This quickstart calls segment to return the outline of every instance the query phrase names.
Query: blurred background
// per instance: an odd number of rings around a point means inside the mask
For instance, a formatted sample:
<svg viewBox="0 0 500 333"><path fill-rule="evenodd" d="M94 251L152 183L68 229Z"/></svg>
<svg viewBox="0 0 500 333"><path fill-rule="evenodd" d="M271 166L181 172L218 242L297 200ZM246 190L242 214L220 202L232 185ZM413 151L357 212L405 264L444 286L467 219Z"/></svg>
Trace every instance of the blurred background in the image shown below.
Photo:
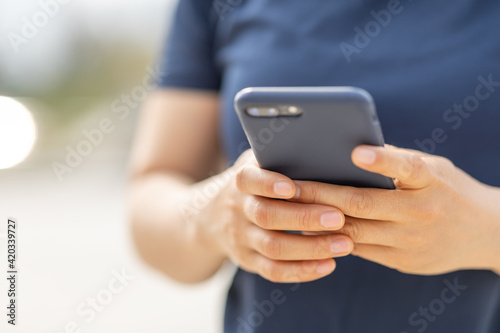
<svg viewBox="0 0 500 333"><path fill-rule="evenodd" d="M99 333L128 332L221 332L223 307L233 268L227 266L207 283L195 286L180 285L146 267L135 254L128 228L125 201L127 159L140 106L148 91L154 89L156 66L175 6L175 0L140 1L136 0L26 0L22 1L2 0L0 4L0 189L0 276L7 275L6 240L6 224L9 217L18 220L18 260L19 272L18 321L15 327L6 324L7 283L5 278L0 278L1 332Z"/></svg>

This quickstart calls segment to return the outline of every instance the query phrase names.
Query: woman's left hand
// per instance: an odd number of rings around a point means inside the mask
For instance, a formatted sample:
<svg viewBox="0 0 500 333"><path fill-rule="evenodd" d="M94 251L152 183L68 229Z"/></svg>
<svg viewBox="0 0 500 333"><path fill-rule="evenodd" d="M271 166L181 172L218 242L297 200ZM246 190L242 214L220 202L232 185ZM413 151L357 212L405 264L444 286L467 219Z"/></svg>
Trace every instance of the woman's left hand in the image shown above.
<svg viewBox="0 0 500 333"><path fill-rule="evenodd" d="M488 186L477 181L455 166L446 158L430 155L417 151L389 146L384 147L360 146L352 152L352 161L360 168L395 179L396 190L358 188L305 181L295 181L299 192L294 201L334 206L344 212L346 216L345 226L337 232L348 235L355 242L353 254L405 273L428 275L444 273L462 269L490 269L500 274L500 189Z"/></svg>

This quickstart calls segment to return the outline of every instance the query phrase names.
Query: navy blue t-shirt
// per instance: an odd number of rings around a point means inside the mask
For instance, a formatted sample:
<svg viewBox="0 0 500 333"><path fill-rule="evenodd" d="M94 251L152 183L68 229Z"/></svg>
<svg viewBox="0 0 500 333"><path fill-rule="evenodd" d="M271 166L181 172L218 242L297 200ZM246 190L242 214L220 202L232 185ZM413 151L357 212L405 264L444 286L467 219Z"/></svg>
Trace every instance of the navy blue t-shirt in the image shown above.
<svg viewBox="0 0 500 333"><path fill-rule="evenodd" d="M447 157L472 176L489 185L500 186L500 1L472 0L406 0L402 1L354 0L180 0L163 60L163 70L169 74L162 77L161 86L219 91L221 100L220 118L221 144L231 162L249 147L233 108L233 98L240 89L250 86L358 86L373 94L387 143ZM437 276L408 275L353 256L337 259L337 270L329 276L314 282L295 284L277 284L239 269L228 294L225 316L225 332L350 332L420 332L500 332L500 277L489 271L459 271Z"/></svg>

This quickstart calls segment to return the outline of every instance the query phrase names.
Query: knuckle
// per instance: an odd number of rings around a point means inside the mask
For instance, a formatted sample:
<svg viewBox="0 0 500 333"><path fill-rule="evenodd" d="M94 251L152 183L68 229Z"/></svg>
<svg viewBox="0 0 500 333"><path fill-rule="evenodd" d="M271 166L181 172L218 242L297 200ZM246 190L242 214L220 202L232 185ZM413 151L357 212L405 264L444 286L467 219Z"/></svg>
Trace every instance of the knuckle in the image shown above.
<svg viewBox="0 0 500 333"><path fill-rule="evenodd" d="M260 199L255 199L253 205L253 212L256 224L265 229L269 229L270 227L270 210L267 204L263 203Z"/></svg>
<svg viewBox="0 0 500 333"><path fill-rule="evenodd" d="M355 242L359 242L363 240L361 239L360 234L361 236L360 228L358 224L354 222L350 222L350 223L344 225L343 229L340 231L350 237L353 240L355 240Z"/></svg>
<svg viewBox="0 0 500 333"><path fill-rule="evenodd" d="M279 238L273 235L268 235L263 238L262 243L262 249L263 254L269 258L274 259L280 259L283 253L283 248L282 243Z"/></svg>
<svg viewBox="0 0 500 333"><path fill-rule="evenodd" d="M424 161L419 155L415 154L411 154L409 157L408 162L408 171L407 178L412 179L418 179L423 173L423 171L426 165Z"/></svg>
<svg viewBox="0 0 500 333"><path fill-rule="evenodd" d="M288 271L287 271L283 277L283 281L289 283L295 282L299 282L303 281L301 279L294 271L290 270Z"/></svg>
<svg viewBox="0 0 500 333"><path fill-rule="evenodd" d="M310 224L312 216L312 212L311 209L300 209L296 214L295 218L297 225L300 229L301 230L309 230L310 228Z"/></svg>
<svg viewBox="0 0 500 333"><path fill-rule="evenodd" d="M245 183L248 171L248 170L245 166L241 166L243 167L238 168L235 174L235 180L236 186L239 190L244 192L245 190Z"/></svg>
<svg viewBox="0 0 500 333"><path fill-rule="evenodd" d="M431 158L427 159L429 165L431 169L433 176L433 180L438 184L446 184L450 178L450 175L456 168L452 161L447 158L439 156L434 156Z"/></svg>
<svg viewBox="0 0 500 333"><path fill-rule="evenodd" d="M456 167L454 163L449 159L445 157L441 156L438 156L438 160L447 168L450 169L454 169Z"/></svg>
<svg viewBox="0 0 500 333"><path fill-rule="evenodd" d="M370 194L365 190L358 189L351 194L347 196L346 200L346 204L347 210L349 215L357 217L361 217L368 216L371 212L373 205L373 200Z"/></svg>
<svg viewBox="0 0 500 333"><path fill-rule="evenodd" d="M318 241L314 241L311 252L312 252L313 259L324 259L325 255L330 256L332 256L328 254L331 253L327 250L329 249L331 244L335 238L333 237L318 237Z"/></svg>
<svg viewBox="0 0 500 333"><path fill-rule="evenodd" d="M362 255L361 254L361 252L359 250L359 245L355 242L353 242L353 246L352 248L351 255L358 256Z"/></svg>
<svg viewBox="0 0 500 333"><path fill-rule="evenodd" d="M312 276L317 276L317 272L316 267L317 269L317 264L310 261L303 261L298 263L296 275L302 280L309 280Z"/></svg>
<svg viewBox="0 0 500 333"><path fill-rule="evenodd" d="M315 184L311 186L307 186L308 191L307 195L309 200L308 201L313 203L320 202L321 202L321 192L320 187Z"/></svg>
<svg viewBox="0 0 500 333"><path fill-rule="evenodd" d="M263 267L263 271L261 275L262 275L267 279L272 282L276 283L281 282L281 270L279 264L275 262L269 262L269 263L264 266L266 267Z"/></svg>

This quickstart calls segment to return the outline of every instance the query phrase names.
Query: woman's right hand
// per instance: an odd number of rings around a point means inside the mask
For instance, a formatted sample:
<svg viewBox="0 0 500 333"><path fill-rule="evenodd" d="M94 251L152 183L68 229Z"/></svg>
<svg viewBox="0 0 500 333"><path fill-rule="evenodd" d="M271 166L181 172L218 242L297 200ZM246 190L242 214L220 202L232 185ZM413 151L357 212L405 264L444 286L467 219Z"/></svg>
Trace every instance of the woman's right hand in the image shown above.
<svg viewBox="0 0 500 333"><path fill-rule="evenodd" d="M341 229L345 220L342 212L334 207L312 204L299 203L286 200L294 197L296 188L292 180L281 174L261 169L258 165L252 152L249 150L240 156L236 163L219 176L218 185L223 178L223 185L217 193L201 211L197 230L201 238L211 249L228 258L244 270L258 274L271 281L286 283L312 281L330 274L335 268L335 262L332 258L348 255L353 249L353 242L347 235L322 233ZM306 235L285 233L286 230L304 231Z"/></svg>

